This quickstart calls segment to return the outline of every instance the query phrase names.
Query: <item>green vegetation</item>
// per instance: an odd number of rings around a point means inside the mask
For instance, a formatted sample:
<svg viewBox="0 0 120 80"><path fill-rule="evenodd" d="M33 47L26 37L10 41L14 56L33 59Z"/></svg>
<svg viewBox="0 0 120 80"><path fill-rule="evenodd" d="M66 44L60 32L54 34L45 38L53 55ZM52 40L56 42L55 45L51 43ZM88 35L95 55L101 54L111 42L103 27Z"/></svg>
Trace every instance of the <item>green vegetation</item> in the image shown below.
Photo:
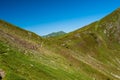
<svg viewBox="0 0 120 80"><path fill-rule="evenodd" d="M43 36L43 38L56 37L61 36L67 34L65 32L61 31L57 32L54 32L47 35Z"/></svg>
<svg viewBox="0 0 120 80"><path fill-rule="evenodd" d="M101 20L92 23L82 28L72 32L64 35L63 32L50 34L48 37L44 38L41 37L32 32L24 30L20 28L1 20L0 21L0 78L2 78L2 80L120 80L120 37L120 22L120 9L118 9Z"/></svg>

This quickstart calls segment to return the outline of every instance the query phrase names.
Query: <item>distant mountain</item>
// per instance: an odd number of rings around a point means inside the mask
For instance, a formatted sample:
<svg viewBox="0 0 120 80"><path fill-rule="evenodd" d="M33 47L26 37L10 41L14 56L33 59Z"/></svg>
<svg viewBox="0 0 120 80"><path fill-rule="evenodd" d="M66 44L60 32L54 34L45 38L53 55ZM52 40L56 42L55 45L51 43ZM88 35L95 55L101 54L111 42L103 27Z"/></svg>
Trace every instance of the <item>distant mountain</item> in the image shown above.
<svg viewBox="0 0 120 80"><path fill-rule="evenodd" d="M60 32L53 32L47 35L42 36L45 38L52 37L54 37L61 36L67 34L63 31L58 31Z"/></svg>
<svg viewBox="0 0 120 80"><path fill-rule="evenodd" d="M65 34L65 33L61 31L56 34L56 33L49 34L49 36L47 37L51 37L53 38L43 38L32 32L25 30L6 22L2 20L0 20L0 80L120 80L120 9L118 9L113 12L105 17L97 21L83 27L75 31ZM53 36L57 36L61 35L61 34L65 36L55 37L53 37Z"/></svg>

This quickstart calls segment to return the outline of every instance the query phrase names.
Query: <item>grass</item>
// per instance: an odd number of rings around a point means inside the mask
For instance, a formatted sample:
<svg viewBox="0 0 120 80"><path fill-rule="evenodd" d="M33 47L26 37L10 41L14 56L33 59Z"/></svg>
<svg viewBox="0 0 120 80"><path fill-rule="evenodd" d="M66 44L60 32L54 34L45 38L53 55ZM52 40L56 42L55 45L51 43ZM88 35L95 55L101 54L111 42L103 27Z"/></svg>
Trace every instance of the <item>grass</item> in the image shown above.
<svg viewBox="0 0 120 80"><path fill-rule="evenodd" d="M11 24L7 23L3 21L0 21L0 69L1 69L5 72L5 76L2 80L120 80L120 78L115 76L120 76L120 69L119 65L120 55L119 34L120 34L118 29L119 29L118 25L116 26L117 23L119 23L119 9L111 14L104 18L98 21L92 23L82 28L67 34L60 36L46 38L42 38L35 34L31 32L22 29ZM108 25L112 23L112 29L110 25ZM106 29L107 33L104 33Z"/></svg>
<svg viewBox="0 0 120 80"><path fill-rule="evenodd" d="M76 73L71 67L71 70L69 71L65 70L64 67L61 66L60 68L58 65L58 68L56 67L54 67L50 64L46 64L45 64L46 62L41 63L37 61L33 60L29 57L20 52L18 52L14 47L13 49L9 46L1 42L0 43L1 50L0 59L0 64L1 62L0 69L1 67L4 71L5 69L6 78L5 76L4 80L30 80L28 79L36 80L40 80L38 79L45 80L53 80L51 79L60 80L65 80L63 79L71 80L77 78L75 79L90 80L90 78L85 75L81 74L81 78L80 75L80 73ZM66 62L64 60L60 63L62 63L64 64L60 64L65 66L64 63L62 62ZM49 61L51 59L47 60L47 62ZM9 48L9 51L6 50ZM79 75L78 77L75 75ZM57 68L58 69L54 69L56 68ZM72 71L73 73L70 72ZM63 59L59 59L61 60Z"/></svg>

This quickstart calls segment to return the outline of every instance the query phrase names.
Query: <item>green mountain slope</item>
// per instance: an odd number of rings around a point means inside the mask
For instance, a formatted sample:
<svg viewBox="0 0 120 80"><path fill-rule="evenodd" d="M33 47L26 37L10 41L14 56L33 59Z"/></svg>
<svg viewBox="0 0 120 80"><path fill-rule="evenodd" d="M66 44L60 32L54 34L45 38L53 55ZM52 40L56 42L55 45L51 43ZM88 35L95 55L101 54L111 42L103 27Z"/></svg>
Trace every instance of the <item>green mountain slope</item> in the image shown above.
<svg viewBox="0 0 120 80"><path fill-rule="evenodd" d="M52 45L53 43L51 42L56 42L54 46L60 46L56 48L60 49L55 52L58 53L59 53L69 58L69 56L82 62L89 65L90 66L94 69L98 71L100 73L104 74L105 76L109 76L110 78L111 79L116 80L114 79L120 80L120 66L119 68L120 62L120 50L119 40L120 34L119 30L120 24L120 9L117 9L117 10L110 14L104 18L98 21L92 23L82 28L68 34L61 38L55 39L50 39L51 43L46 43ZM97 80L104 80L97 77ZM94 75L94 77L97 76L98 75ZM88 72L86 71L85 71L86 73ZM90 73L91 74L93 75L94 74Z"/></svg>
<svg viewBox="0 0 120 80"><path fill-rule="evenodd" d="M54 32L44 36L42 37L46 38L53 37L57 37L67 34L65 32L61 31L57 32Z"/></svg>
<svg viewBox="0 0 120 80"><path fill-rule="evenodd" d="M117 10L100 20L92 23L82 28L67 34L60 37L46 38L45 39L31 32L27 31L8 23L4 21L0 20L0 80L53 80L120 80L120 37L120 9L117 9Z"/></svg>
<svg viewBox="0 0 120 80"><path fill-rule="evenodd" d="M66 79L69 80L78 79L89 80L90 78L90 77L83 73L75 71L75 68L70 66L69 67L70 61L65 58L64 56L57 54L49 49L46 48L48 47L43 44L47 41L45 40L33 33L19 28L15 26L10 24L3 21L0 21L0 77L4 79L2 80L55 80L62 80Z"/></svg>

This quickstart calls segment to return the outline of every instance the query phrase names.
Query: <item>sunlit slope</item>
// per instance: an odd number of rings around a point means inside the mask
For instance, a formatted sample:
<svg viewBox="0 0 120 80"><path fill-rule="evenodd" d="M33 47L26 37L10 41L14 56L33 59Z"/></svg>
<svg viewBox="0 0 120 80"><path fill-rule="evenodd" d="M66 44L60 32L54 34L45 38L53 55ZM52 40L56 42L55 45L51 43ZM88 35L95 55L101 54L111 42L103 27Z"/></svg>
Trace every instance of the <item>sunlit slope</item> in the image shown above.
<svg viewBox="0 0 120 80"><path fill-rule="evenodd" d="M77 71L76 68L71 66L71 62L63 56L52 51L53 50L48 49L48 46L44 46L46 45L44 44L46 40L31 32L27 31L15 26L8 23L4 21L0 21L0 77L4 80L66 80L64 79L71 80L77 79L80 80L92 80L92 78L82 71Z"/></svg>
<svg viewBox="0 0 120 80"><path fill-rule="evenodd" d="M34 33L22 29L6 22L1 20L0 23L0 78L1 76L3 80L120 80L120 37L120 9L117 9L117 10L100 20L92 23L84 27L70 33L61 36L55 37L42 38Z"/></svg>
<svg viewBox="0 0 120 80"><path fill-rule="evenodd" d="M70 33L65 35L64 36L59 38L51 39L48 38L49 42L51 40L51 44L50 42L46 44L49 44L57 48L59 50L53 50L60 54L67 57L67 58L71 59L71 57L76 60L79 61L80 61L88 65L99 72L100 73L104 74L106 76L111 77L107 80L111 79L116 80L114 79L120 80L120 44L120 9L117 9L112 13L100 20L92 23L84 27ZM92 72L92 71L87 75L94 76ZM100 78L96 80L104 80ZM53 45L52 41L56 43ZM89 71L83 70L87 73ZM79 63L80 62L76 63L79 64ZM80 67L82 66L81 64ZM57 47L58 46L60 47Z"/></svg>

